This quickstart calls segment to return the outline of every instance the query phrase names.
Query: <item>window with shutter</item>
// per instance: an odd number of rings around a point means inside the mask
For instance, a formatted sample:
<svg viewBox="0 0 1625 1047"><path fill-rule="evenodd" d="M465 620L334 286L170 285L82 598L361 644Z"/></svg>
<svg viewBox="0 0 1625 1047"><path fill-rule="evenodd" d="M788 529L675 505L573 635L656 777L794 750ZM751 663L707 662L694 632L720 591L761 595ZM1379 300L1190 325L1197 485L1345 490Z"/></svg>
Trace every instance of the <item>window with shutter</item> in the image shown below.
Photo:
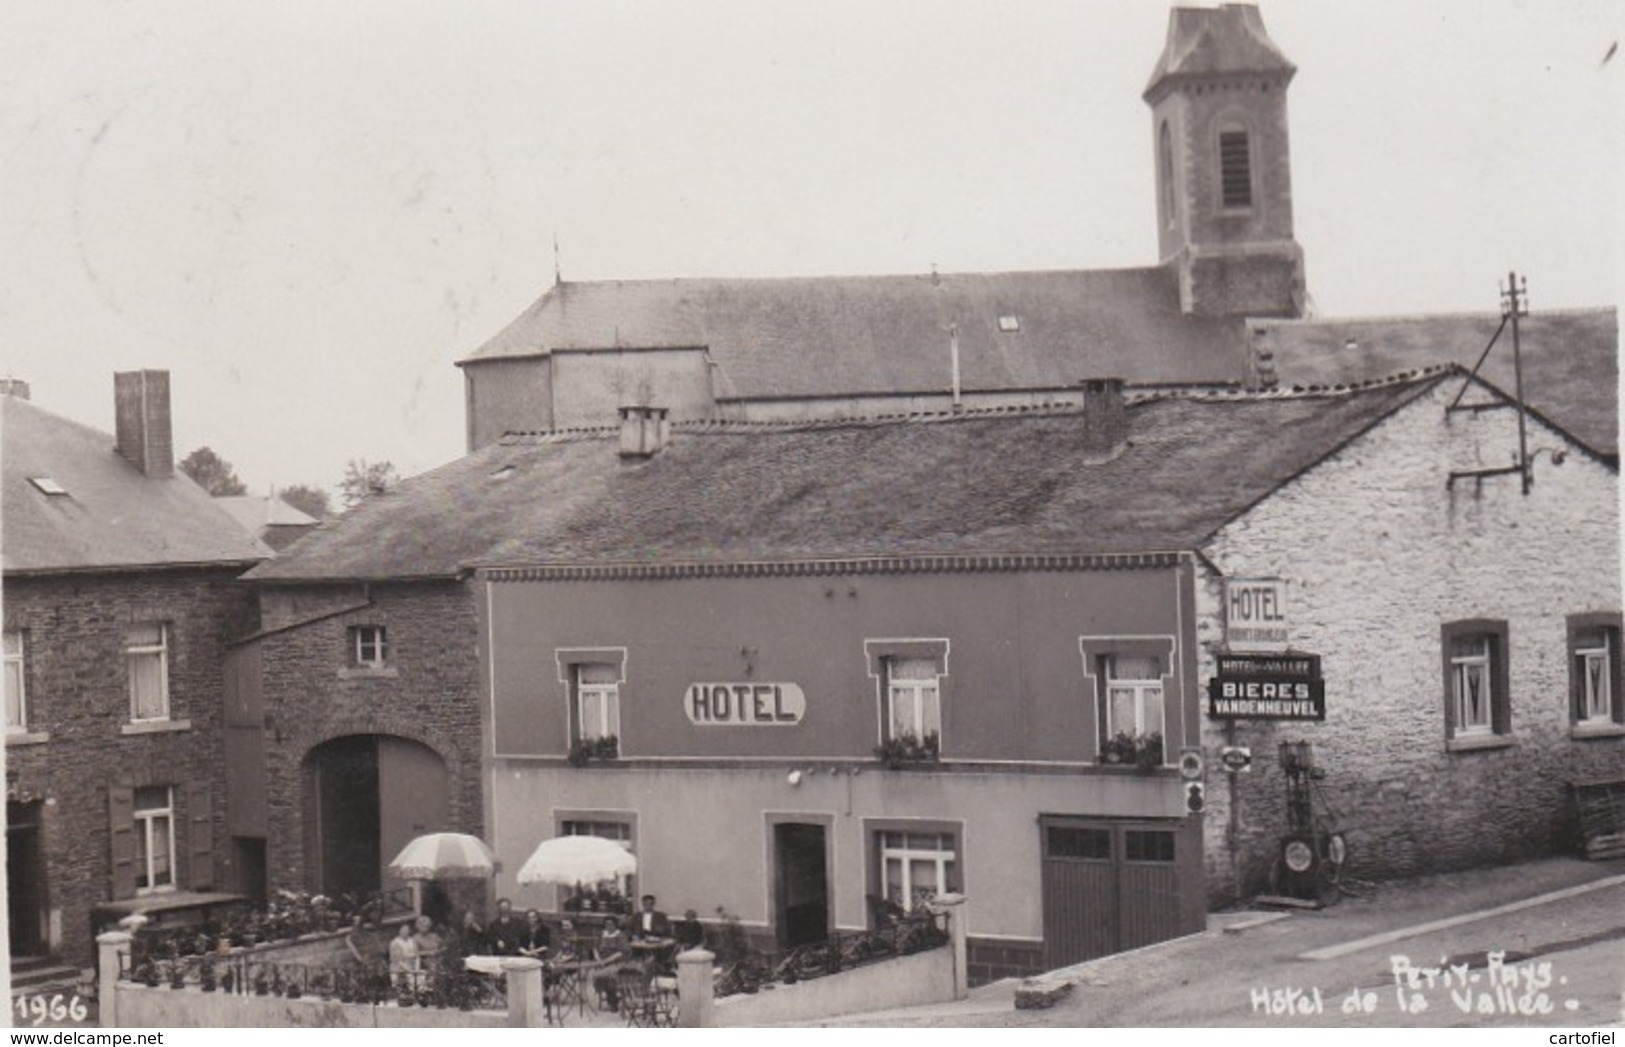
<svg viewBox="0 0 1625 1047"><path fill-rule="evenodd" d="M215 886L212 821L209 782L196 780L188 785L186 794L187 810L186 814L188 866L187 882L193 890L208 890Z"/></svg>
<svg viewBox="0 0 1625 1047"><path fill-rule="evenodd" d="M112 899L117 900L132 898L137 892L134 808L134 788L116 786L109 789L109 824L112 882Z"/></svg>

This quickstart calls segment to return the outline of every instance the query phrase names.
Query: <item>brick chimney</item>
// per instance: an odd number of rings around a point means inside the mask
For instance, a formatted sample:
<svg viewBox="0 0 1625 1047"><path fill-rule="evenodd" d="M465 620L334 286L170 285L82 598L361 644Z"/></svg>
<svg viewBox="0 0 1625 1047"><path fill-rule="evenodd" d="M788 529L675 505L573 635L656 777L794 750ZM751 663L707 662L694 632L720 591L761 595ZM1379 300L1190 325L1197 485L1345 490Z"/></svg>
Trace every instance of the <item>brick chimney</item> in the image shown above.
<svg viewBox="0 0 1625 1047"><path fill-rule="evenodd" d="M119 454L151 478L159 479L172 477L174 468L168 372L159 369L115 373L116 448Z"/></svg>
<svg viewBox="0 0 1625 1047"><path fill-rule="evenodd" d="M30 388L27 382L20 379L9 378L0 378L0 396L10 396L22 400L30 400Z"/></svg>
<svg viewBox="0 0 1625 1047"><path fill-rule="evenodd" d="M1083 439L1084 449L1087 454L1108 457L1116 454L1126 445L1128 428L1123 393L1124 381L1119 378L1085 379L1081 384L1084 427Z"/></svg>
<svg viewBox="0 0 1625 1047"><path fill-rule="evenodd" d="M668 408L632 405L619 408L620 426L620 454L623 459L646 459L652 457L665 447L669 439Z"/></svg>

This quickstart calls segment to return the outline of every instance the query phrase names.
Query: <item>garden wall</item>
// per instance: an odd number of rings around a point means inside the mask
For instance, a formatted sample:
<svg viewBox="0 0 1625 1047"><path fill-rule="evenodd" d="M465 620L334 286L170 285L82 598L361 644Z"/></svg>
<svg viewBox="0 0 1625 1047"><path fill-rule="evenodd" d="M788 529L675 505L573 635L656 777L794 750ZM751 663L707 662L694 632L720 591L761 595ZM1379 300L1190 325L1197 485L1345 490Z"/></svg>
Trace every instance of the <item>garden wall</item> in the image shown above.
<svg viewBox="0 0 1625 1047"><path fill-rule="evenodd" d="M392 1001L379 1005L211 992L190 988L176 990L121 983L115 987L117 1020L119 1028L298 1027L357 1028L509 1028L508 1012L485 1010L468 1011L400 1006Z"/></svg>
<svg viewBox="0 0 1625 1047"><path fill-rule="evenodd" d="M738 994L714 1000L711 1023L720 1027L748 1027L795 1022L953 1000L955 996L954 948L946 946L792 984L778 984L754 994Z"/></svg>

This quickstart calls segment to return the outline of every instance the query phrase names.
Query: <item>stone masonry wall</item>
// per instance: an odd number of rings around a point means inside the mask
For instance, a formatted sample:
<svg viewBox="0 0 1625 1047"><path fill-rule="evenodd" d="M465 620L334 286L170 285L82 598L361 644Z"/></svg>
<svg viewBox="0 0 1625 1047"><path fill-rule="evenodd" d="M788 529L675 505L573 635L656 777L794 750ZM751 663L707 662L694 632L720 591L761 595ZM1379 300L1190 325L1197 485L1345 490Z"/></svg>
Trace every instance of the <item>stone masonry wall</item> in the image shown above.
<svg viewBox="0 0 1625 1047"><path fill-rule="evenodd" d="M1451 378L1221 530L1204 550L1225 576L1285 578L1292 649L1321 655L1328 710L1324 724L1237 722L1231 742L1252 747L1253 771L1232 777L1210 762L1205 849L1212 902L1263 890L1286 823L1286 783L1275 753L1280 740L1310 740L1327 776L1321 784L1347 834L1350 873L1363 878L1392 877L1496 863L1562 851L1575 843L1575 820L1566 784L1570 778L1625 774L1625 740L1617 730L1584 737L1571 730L1566 615L1621 610L1617 474L1530 418L1529 448L1569 448L1562 466L1543 454L1535 461L1533 491L1525 497L1516 474L1446 484L1450 470L1506 466L1516 448L1516 410L1445 414L1461 382ZM1472 617L1507 621L1512 734L1506 746L1463 752L1447 750L1441 624ZM1198 592L1200 674L1204 682L1214 673L1213 653L1222 637L1222 581L1209 572ZM1204 744L1211 757L1227 740L1224 722L1204 718ZM1260 440L1290 439L1290 434L1260 433Z"/></svg>
<svg viewBox="0 0 1625 1047"><path fill-rule="evenodd" d="M176 880L182 888L230 882L229 851L224 845L224 763L222 742L222 657L227 642L250 631L254 612L251 589L235 579L235 569L5 579L5 628L25 631L28 738L12 739L6 750L8 799L42 802L46 902L61 939L61 957L82 967L94 960L89 912L95 905L112 900L109 787L174 786ZM169 624L168 673L171 721L189 721L189 729L130 734L129 686L124 654L125 628L132 623L157 620ZM214 869L193 871L189 782L209 783Z"/></svg>
<svg viewBox="0 0 1625 1047"><path fill-rule="evenodd" d="M267 587L266 601L280 613L296 600L307 613L321 607L344 608L371 601L371 607L291 627L262 638L264 703L272 725L266 736L268 815L267 863L269 888L305 889L310 887L304 857L304 763L312 748L333 738L358 734L394 735L428 745L446 762L452 828L480 835L483 821L480 779L481 710L477 620L471 592L461 583L448 581L383 585L355 589ZM350 670L350 625L383 625L389 642L389 670L384 673L358 673Z"/></svg>

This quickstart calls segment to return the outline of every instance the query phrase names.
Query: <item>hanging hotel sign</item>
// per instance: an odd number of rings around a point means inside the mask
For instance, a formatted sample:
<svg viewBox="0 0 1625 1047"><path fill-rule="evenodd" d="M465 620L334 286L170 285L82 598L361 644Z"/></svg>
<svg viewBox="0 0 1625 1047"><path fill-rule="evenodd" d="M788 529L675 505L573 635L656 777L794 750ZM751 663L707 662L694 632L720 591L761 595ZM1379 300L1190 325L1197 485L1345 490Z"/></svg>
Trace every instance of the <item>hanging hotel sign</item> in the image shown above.
<svg viewBox="0 0 1625 1047"><path fill-rule="evenodd" d="M696 683L689 686L685 694L684 707L690 721L695 725L776 726L791 726L800 723L805 713L806 703L802 689L794 683Z"/></svg>
<svg viewBox="0 0 1625 1047"><path fill-rule="evenodd" d="M1218 719L1325 721L1325 695L1319 656L1302 654L1260 655L1254 654L1223 654L1217 656L1217 672L1209 681L1209 716Z"/></svg>
<svg viewBox="0 0 1625 1047"><path fill-rule="evenodd" d="M1225 580L1224 617L1226 646L1233 651L1256 651L1283 652L1288 648L1289 632L1286 611L1286 582L1282 579L1255 579L1231 578Z"/></svg>

